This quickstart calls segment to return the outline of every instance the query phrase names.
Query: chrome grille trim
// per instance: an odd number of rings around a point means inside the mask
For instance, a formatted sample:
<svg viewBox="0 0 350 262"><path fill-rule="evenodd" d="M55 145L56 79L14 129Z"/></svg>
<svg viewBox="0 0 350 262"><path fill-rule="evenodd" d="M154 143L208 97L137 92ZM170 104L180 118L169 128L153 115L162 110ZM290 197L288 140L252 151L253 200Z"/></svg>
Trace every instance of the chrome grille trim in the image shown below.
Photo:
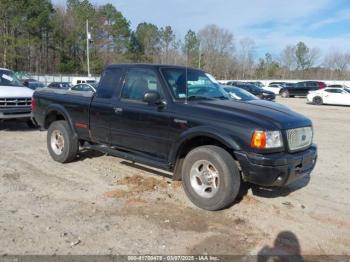
<svg viewBox="0 0 350 262"><path fill-rule="evenodd" d="M309 127L304 127L300 128L290 129L286 131L289 149L291 151L296 151L300 150L305 149L311 146L313 138L313 130L311 126L307 126Z"/></svg>
<svg viewBox="0 0 350 262"><path fill-rule="evenodd" d="M26 107L30 107L31 105L31 98L0 98L0 108L9 108Z"/></svg>

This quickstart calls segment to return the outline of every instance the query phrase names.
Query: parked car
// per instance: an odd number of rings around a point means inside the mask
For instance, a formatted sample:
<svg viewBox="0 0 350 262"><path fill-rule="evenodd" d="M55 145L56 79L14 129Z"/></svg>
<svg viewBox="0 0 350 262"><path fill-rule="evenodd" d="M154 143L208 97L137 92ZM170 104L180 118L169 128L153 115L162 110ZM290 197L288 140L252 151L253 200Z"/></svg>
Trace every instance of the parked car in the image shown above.
<svg viewBox="0 0 350 262"><path fill-rule="evenodd" d="M317 147L312 143L313 133L312 122L307 118L281 105L258 99L246 101L234 101L229 99L221 86L211 80L202 70L168 65L124 64L109 66L104 70L96 93L63 91L55 89L41 89L34 92L34 116L42 129L47 129L47 147L52 158L57 162L66 163L75 159L80 147L97 150L135 162L141 163L173 172L173 179L182 181L185 192L192 202L202 208L209 210L218 210L230 206L235 200L241 186L241 180L265 186L282 186L308 175L314 168L317 157Z"/></svg>
<svg viewBox="0 0 350 262"><path fill-rule="evenodd" d="M72 85L75 85L85 83L93 84L96 83L96 79L91 77L73 77L71 81Z"/></svg>
<svg viewBox="0 0 350 262"><path fill-rule="evenodd" d="M260 98L265 100L274 101L276 97L276 95L272 92L264 89L255 85L250 84L242 82L236 81L232 81L227 83L229 84L227 85L233 85L240 88L245 90Z"/></svg>
<svg viewBox="0 0 350 262"><path fill-rule="evenodd" d="M88 83L84 83L82 84L78 84L74 86L71 87L70 90L75 91L92 92L96 92L97 83L96 85L96 83L86 84Z"/></svg>
<svg viewBox="0 0 350 262"><path fill-rule="evenodd" d="M273 92L275 95L279 95L280 94L280 90L283 88L284 84L284 83L279 84L277 83L270 83L267 87L263 87L264 90L265 88L265 90Z"/></svg>
<svg viewBox="0 0 350 262"><path fill-rule="evenodd" d="M350 88L339 88L329 87L324 89L316 91L309 92L307 96L307 101L310 103L317 105L327 104L332 105L350 105Z"/></svg>
<svg viewBox="0 0 350 262"><path fill-rule="evenodd" d="M244 90L238 87L225 85L222 85L223 89L228 93L230 98L234 100L243 101L247 101L251 100L260 99L249 92Z"/></svg>
<svg viewBox="0 0 350 262"><path fill-rule="evenodd" d="M23 81L23 85L33 90L37 89L38 88L42 88L46 87L44 83L41 82L34 79L27 79Z"/></svg>
<svg viewBox="0 0 350 262"><path fill-rule="evenodd" d="M68 82L53 82L49 84L48 87L48 88L63 89L67 90L71 88L72 86L72 84Z"/></svg>
<svg viewBox="0 0 350 262"><path fill-rule="evenodd" d="M273 85L278 85L282 86L287 83L285 82L270 82L268 86Z"/></svg>
<svg viewBox="0 0 350 262"><path fill-rule="evenodd" d="M332 85L327 85L327 87L332 88L350 88L348 86L339 84L330 84Z"/></svg>
<svg viewBox="0 0 350 262"><path fill-rule="evenodd" d="M252 82L247 82L247 83L255 85L262 88L264 87L264 84L262 82L258 81L254 81Z"/></svg>
<svg viewBox="0 0 350 262"><path fill-rule="evenodd" d="M245 84L245 82L239 81L229 81L225 84L227 85L236 86L238 85Z"/></svg>
<svg viewBox="0 0 350 262"><path fill-rule="evenodd" d="M315 81L302 81L304 82L299 82L295 84L291 85L285 85L280 91L280 96L285 98L289 97L300 96L306 97L309 91L314 91L325 88L326 86L327 85L323 82Z"/></svg>
<svg viewBox="0 0 350 262"><path fill-rule="evenodd" d="M14 72L8 69L0 68L0 121L8 119L19 119L27 122L28 126L33 127L34 125L31 119L31 110L33 90L30 89L22 85L20 81L16 77Z"/></svg>

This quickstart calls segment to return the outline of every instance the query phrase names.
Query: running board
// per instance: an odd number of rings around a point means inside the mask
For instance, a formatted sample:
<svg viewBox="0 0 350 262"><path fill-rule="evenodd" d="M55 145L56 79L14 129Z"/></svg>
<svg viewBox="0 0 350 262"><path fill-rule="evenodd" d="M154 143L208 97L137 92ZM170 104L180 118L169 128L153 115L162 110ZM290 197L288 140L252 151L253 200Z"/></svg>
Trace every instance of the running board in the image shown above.
<svg viewBox="0 0 350 262"><path fill-rule="evenodd" d="M164 161L160 161L154 158L147 157L136 153L132 153L112 148L105 145L87 145L89 146L84 146L84 148L96 150L110 155L128 160L132 162L134 162L142 164L161 169L169 171L171 171L171 165L168 163Z"/></svg>

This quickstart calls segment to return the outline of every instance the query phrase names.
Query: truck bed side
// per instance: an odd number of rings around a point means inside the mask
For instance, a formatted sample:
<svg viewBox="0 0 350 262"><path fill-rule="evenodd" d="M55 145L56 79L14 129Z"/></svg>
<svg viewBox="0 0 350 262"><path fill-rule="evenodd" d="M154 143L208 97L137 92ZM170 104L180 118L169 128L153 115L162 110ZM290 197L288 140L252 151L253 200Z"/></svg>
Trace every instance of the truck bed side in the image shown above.
<svg viewBox="0 0 350 262"><path fill-rule="evenodd" d="M89 139L89 110L93 94L92 92L84 92L65 90L45 88L39 90L34 93L35 107L34 115L35 119L42 129L47 129L51 122L58 119L64 119L68 121L72 129L76 131L79 138Z"/></svg>

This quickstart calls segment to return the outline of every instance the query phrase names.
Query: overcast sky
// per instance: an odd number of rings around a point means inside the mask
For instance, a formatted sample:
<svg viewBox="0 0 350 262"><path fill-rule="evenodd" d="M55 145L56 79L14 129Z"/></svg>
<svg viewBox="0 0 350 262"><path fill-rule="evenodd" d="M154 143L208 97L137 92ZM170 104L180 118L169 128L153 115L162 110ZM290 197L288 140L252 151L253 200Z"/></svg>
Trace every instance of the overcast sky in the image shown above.
<svg viewBox="0 0 350 262"><path fill-rule="evenodd" d="M350 0L242 0L141 0L92 0L92 4L99 4L112 3L130 21L133 29L139 23L144 21L153 23L159 26L171 25L178 36L181 37L190 29L197 31L209 24L216 24L232 32L236 40L246 37L254 39L259 55L269 51L277 56L286 44L295 44L299 41L303 41L311 47L319 47L323 53L331 49L337 49L341 51L350 51ZM54 0L53 3L65 3L65 0Z"/></svg>

